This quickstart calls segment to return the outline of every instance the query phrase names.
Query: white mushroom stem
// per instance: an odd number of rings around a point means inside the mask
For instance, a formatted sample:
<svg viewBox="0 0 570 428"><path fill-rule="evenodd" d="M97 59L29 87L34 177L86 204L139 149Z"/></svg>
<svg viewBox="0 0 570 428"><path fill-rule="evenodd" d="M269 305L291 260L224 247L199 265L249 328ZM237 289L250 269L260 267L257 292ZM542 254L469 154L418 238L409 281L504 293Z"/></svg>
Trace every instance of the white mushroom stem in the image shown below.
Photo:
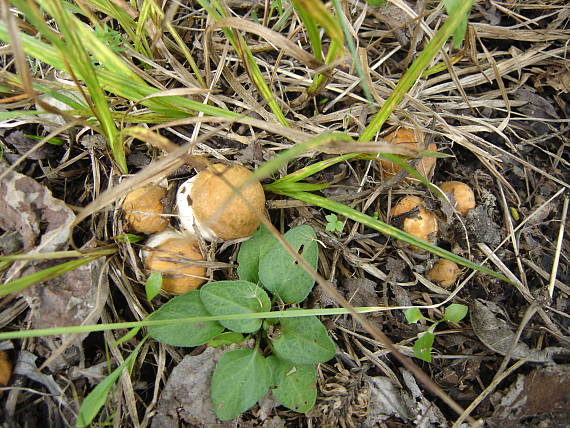
<svg viewBox="0 0 570 428"><path fill-rule="evenodd" d="M192 206L192 201L190 196L193 184L191 183L195 180L197 176L194 176L183 183L179 188L177 192L176 201L181 227L189 233L194 234L198 231L198 232L205 240L212 241L217 239L219 237L210 228L195 218Z"/></svg>
<svg viewBox="0 0 570 428"><path fill-rule="evenodd" d="M171 239L176 238L181 238L185 235L171 228L167 228L167 229L159 233L150 236L145 245L146 247L153 248L157 248L165 242ZM148 250L141 250L141 255L143 260L146 260L149 255L150 251Z"/></svg>

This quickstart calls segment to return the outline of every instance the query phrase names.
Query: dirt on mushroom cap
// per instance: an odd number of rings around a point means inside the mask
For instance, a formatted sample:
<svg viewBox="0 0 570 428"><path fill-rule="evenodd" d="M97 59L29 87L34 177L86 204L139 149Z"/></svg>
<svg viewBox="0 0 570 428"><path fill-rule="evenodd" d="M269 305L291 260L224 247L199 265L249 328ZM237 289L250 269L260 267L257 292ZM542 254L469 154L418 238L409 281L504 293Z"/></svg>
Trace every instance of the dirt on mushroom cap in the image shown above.
<svg viewBox="0 0 570 428"><path fill-rule="evenodd" d="M237 165L229 166L221 164L216 164L199 173L192 187L191 193L192 205L195 218L211 229L219 238L228 240L246 237L252 234L259 226L260 222L256 214L263 214L265 203L265 195L260 183L255 181L245 187L240 188L253 174L245 167ZM227 183L239 190L241 197L233 194L233 189ZM242 197L246 199L251 206L253 210L245 203Z"/></svg>

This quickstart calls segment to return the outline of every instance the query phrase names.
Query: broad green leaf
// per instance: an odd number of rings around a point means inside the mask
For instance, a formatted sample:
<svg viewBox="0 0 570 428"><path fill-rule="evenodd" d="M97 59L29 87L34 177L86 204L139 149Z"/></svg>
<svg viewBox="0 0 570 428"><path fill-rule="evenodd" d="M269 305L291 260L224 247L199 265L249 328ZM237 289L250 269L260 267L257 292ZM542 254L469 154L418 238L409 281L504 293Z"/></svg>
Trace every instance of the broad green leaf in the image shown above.
<svg viewBox="0 0 570 428"><path fill-rule="evenodd" d="M237 350L226 352L219 361L213 373L211 385L211 394L215 415L223 421L231 420L250 408L267 393L271 382L271 372L266 359L255 348L245 350Z"/></svg>
<svg viewBox="0 0 570 428"><path fill-rule="evenodd" d="M221 281L208 283L201 288L200 293L200 297L207 311L213 315L246 314L258 312L268 312L271 307L271 302L266 292L259 286L250 282L240 280L236 281ZM262 319L245 319L243 320L231 320L219 321L223 326L236 332L245 333L255 332L261 327Z"/></svg>
<svg viewBox="0 0 570 428"><path fill-rule="evenodd" d="M238 265L237 273L241 280L257 283L259 282L259 277L258 273L260 260L271 248L277 241L270 232L270 231L263 226L261 226L252 236L250 239L242 243L237 257Z"/></svg>
<svg viewBox="0 0 570 428"><path fill-rule="evenodd" d="M427 362L431 362L432 360L431 351L435 336L431 331L425 331L427 332L420 333L413 347L414 355L418 358Z"/></svg>
<svg viewBox="0 0 570 428"><path fill-rule="evenodd" d="M145 290L147 299L149 302L155 297L159 294L162 286L162 275L158 272L154 272L150 274L145 283Z"/></svg>
<svg viewBox="0 0 570 428"><path fill-rule="evenodd" d="M81 405L76 420L76 428L84 427L88 426L99 412L101 408L105 403L109 393L114 384L121 374L124 369L132 366L145 340L142 340L132 353L109 375L101 382L86 396Z"/></svg>
<svg viewBox="0 0 570 428"><path fill-rule="evenodd" d="M284 406L294 411L302 413L306 412L314 406L317 395L317 379L315 365L307 365L295 364L272 355L267 358L272 374L272 380L274 388L272 391L273 396Z"/></svg>
<svg viewBox="0 0 570 428"><path fill-rule="evenodd" d="M299 303L307 297L314 285L314 279L300 267L294 259L280 243L276 243L265 255L260 261L259 277L264 287L287 303ZM303 225L290 230L283 236L293 249L302 256L309 265L316 269L318 258L318 248L315 231L309 225Z"/></svg>
<svg viewBox="0 0 570 428"><path fill-rule="evenodd" d="M409 324L413 324L419 321L420 320L425 319L418 308L410 308L405 311L405 315L406 319Z"/></svg>
<svg viewBox="0 0 570 428"><path fill-rule="evenodd" d="M279 358L299 364L314 364L328 361L333 358L336 352L336 347L334 343L330 338L324 325L315 317L294 318L282 318L280 325L274 332L274 336L271 340L274 352Z"/></svg>
<svg viewBox="0 0 570 428"><path fill-rule="evenodd" d="M188 347L201 345L221 333L224 329L222 325L214 321L187 323L182 326L178 324L162 326L152 326L148 327L149 335L155 339L164 343L174 346L181 346ZM202 303L200 296L200 291L194 290L176 297L172 299L155 312L150 315L149 319L154 320L177 319L201 316L211 316Z"/></svg>
<svg viewBox="0 0 570 428"><path fill-rule="evenodd" d="M450 304L445 310L443 320L456 323L460 321L467 315L468 309L467 305L457 304Z"/></svg>
<svg viewBox="0 0 570 428"><path fill-rule="evenodd" d="M207 343L208 346L216 348L222 346L224 346L242 342L246 339L241 333L231 332L224 332L210 340Z"/></svg>

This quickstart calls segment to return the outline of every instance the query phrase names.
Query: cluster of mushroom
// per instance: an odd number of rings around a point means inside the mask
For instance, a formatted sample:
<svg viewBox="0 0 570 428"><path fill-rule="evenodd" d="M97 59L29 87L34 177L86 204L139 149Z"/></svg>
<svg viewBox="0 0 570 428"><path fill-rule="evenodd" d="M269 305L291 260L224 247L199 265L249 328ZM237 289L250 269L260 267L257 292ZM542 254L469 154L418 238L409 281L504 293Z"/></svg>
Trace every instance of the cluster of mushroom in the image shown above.
<svg viewBox="0 0 570 428"><path fill-rule="evenodd" d="M438 224L437 217L427 209L422 199L416 196L405 196L392 209L390 213L393 220L399 224L404 231L421 240L435 244L438 230ZM475 197L473 191L467 184L457 181L448 181L440 184L440 188L456 211L463 216L467 216L468 212L475 207ZM429 279L445 287L452 285L456 280L460 272L459 267L453 262L446 259L440 259L427 274ZM405 128L400 128L383 138L394 144L402 144L414 146L420 150L424 150L423 136L421 132ZM434 174L436 157L422 157L414 168L429 181ZM378 165L384 177L390 177L400 172L400 166L384 160L379 160ZM427 151L437 151L436 145L432 143L427 147ZM410 177L406 177L405 181L413 183L419 181ZM410 251L419 251L417 247L409 246Z"/></svg>
<svg viewBox="0 0 570 428"><path fill-rule="evenodd" d="M148 271L161 273L163 278L162 289L170 294L180 294L199 288L206 280L206 270L203 257L199 246L198 234L206 241L221 240L234 240L249 237L260 225L260 216L264 214L265 198L263 189L259 181L253 179L251 171L240 165L227 166L222 164L214 164L183 183L178 188L176 198L176 209L180 226L178 230L171 227L168 217L164 215L167 190L164 186L157 184L150 184L137 189L127 195L122 203L122 207L129 230L150 235L146 245L149 249L142 253L144 265Z"/></svg>

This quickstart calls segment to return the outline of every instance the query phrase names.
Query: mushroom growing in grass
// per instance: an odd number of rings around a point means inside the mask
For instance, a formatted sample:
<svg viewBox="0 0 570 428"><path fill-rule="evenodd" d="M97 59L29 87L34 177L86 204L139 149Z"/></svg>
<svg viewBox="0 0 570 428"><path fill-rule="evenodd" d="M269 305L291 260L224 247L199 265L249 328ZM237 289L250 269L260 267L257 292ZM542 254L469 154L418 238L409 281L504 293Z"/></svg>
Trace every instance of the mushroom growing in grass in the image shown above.
<svg viewBox="0 0 570 428"><path fill-rule="evenodd" d="M162 216L164 208L163 200L166 196L167 191L164 187L154 184L149 184L136 189L128 194L125 198L122 204L122 208L125 212L125 218L130 230L141 233L150 234L161 232L167 228L169 222L167 217Z"/></svg>
<svg viewBox="0 0 570 428"><path fill-rule="evenodd" d="M434 243L436 239L436 234L438 229L437 220L435 215L427 211L422 199L416 196L407 196L400 200L391 211L392 221L397 220L402 222L402 230L417 238L430 243ZM417 250L419 249L412 245L411 250Z"/></svg>
<svg viewBox="0 0 570 428"><path fill-rule="evenodd" d="M424 134L420 131L407 128L399 128L383 138L392 144L401 144L415 148L424 151ZM435 169L436 157L421 157L414 167L414 169L428 180L430 180ZM401 167L385 159L379 158L378 163L384 177L390 178L401 171ZM428 144L427 150L434 152L438 149L435 143ZM415 183L419 182L415 178L408 176L405 181Z"/></svg>
<svg viewBox="0 0 570 428"><path fill-rule="evenodd" d="M182 227L192 233L196 228L204 239L211 240L218 239L231 240L249 237L258 228L260 223L259 216L264 215L265 195L261 184L255 179L245 186L243 185L252 177L252 173L247 168L238 165L228 166L221 164L215 164L183 183L178 190L177 197L178 214Z"/></svg>
<svg viewBox="0 0 570 428"><path fill-rule="evenodd" d="M145 268L153 272L158 272L162 274L162 289L172 294L182 294L200 287L205 281L206 268L192 263L194 261L204 261L197 242L194 236L181 234L169 229L151 237L145 245L151 249L143 251L143 257Z"/></svg>
<svg viewBox="0 0 570 428"><path fill-rule="evenodd" d="M475 198L473 190L465 183L457 181L448 181L441 184L440 188L444 194L446 194L453 207L463 216L467 216L468 212L476 206Z"/></svg>
<svg viewBox="0 0 570 428"><path fill-rule="evenodd" d="M427 276L430 280L437 283L443 287L448 287L454 284L458 277L460 272L459 266L454 262L447 259L441 258L436 263L432 268L428 271Z"/></svg>

